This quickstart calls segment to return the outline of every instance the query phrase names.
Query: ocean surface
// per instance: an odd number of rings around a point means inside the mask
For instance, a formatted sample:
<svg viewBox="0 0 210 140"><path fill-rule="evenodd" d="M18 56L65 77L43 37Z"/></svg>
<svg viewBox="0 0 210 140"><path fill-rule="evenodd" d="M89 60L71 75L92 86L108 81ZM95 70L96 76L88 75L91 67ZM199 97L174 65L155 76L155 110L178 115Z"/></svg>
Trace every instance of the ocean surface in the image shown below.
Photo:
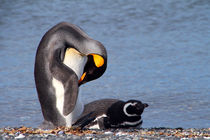
<svg viewBox="0 0 210 140"><path fill-rule="evenodd" d="M21 0L16 1L12 0L0 0L0 127L12 126L17 127L24 125L30 127L37 127L43 120L42 114L35 87L34 77L33 73L34 69L35 53L40 40L46 31L56 24L62 21L70 22L79 26L91 37L103 43L107 50L108 54L108 66L104 75L100 78L94 81L88 83L80 87L80 94L85 104L94 100L105 98L115 98L124 100L137 99L150 105L145 111L142 116L144 121L142 127L146 128L155 127L163 127L204 128L210 127L210 1L206 0L129 0L105 0L87 0L83 1L71 0L39 0L35 1Z"/></svg>

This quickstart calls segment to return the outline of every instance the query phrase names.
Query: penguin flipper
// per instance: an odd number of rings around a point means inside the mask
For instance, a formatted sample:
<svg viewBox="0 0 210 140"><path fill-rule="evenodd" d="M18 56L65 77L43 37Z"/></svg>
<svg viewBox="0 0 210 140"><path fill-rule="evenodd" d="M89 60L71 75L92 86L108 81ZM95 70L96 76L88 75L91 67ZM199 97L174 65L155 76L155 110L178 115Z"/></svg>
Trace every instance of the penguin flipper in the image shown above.
<svg viewBox="0 0 210 140"><path fill-rule="evenodd" d="M90 113L82 117L78 120L77 121L77 122L73 124L73 127L80 127L82 129L89 124L94 120L95 120L96 117L94 116L95 117L90 116L95 112L90 112Z"/></svg>
<svg viewBox="0 0 210 140"><path fill-rule="evenodd" d="M63 114L66 116L72 112L76 104L77 99L78 95L78 82L74 82L73 80L68 80L67 84L66 82L66 87L68 87L64 94L64 101Z"/></svg>

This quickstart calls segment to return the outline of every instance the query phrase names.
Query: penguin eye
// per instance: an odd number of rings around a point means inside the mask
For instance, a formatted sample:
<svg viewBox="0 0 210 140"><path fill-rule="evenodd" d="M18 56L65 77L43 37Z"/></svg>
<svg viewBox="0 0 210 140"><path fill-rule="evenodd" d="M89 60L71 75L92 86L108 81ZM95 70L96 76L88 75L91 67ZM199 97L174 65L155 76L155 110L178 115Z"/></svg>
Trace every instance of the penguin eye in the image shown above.
<svg viewBox="0 0 210 140"><path fill-rule="evenodd" d="M135 107L137 110L140 110L141 108L140 104L136 104Z"/></svg>

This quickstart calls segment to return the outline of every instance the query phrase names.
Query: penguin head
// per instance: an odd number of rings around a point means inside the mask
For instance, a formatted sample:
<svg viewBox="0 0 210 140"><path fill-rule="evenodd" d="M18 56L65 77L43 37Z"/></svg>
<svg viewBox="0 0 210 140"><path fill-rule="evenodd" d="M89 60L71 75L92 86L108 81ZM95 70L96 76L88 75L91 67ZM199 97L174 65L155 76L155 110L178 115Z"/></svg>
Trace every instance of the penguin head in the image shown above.
<svg viewBox="0 0 210 140"><path fill-rule="evenodd" d="M77 74L78 78L78 84L79 86L85 83L96 79L103 75L106 69L107 65L107 53L105 48L102 43L89 37L80 27L70 24L72 25L67 24L69 25L62 28L68 36L64 44L65 48L64 52L62 56L65 58L67 53L66 51L67 49L66 48L72 48L77 51L72 52L74 53L69 53L69 59L66 61L72 61L72 56L76 53L83 57L78 58L75 58L73 61L71 66L68 66L72 69L73 67L77 67L75 71L74 72L76 71L80 74ZM82 60L86 60L81 62L78 62ZM86 61L85 65L82 65L85 63L82 63ZM68 62L66 63L70 63L72 62Z"/></svg>
<svg viewBox="0 0 210 140"><path fill-rule="evenodd" d="M60 54L61 60L62 62L72 70L73 70L76 75L78 76L78 84L79 86L89 81L94 80L102 76L106 69L107 65L107 58L106 51L103 52L105 53L99 54L93 53L89 54L85 54L80 52L78 49L71 47L67 47L64 51L64 53Z"/></svg>
<svg viewBox="0 0 210 140"><path fill-rule="evenodd" d="M89 81L95 80L96 79L103 75L104 71L105 72L107 65L107 60L106 58L96 54L90 54L92 55L88 55L88 60L85 66L83 74L80 79L79 82L79 86Z"/></svg>
<svg viewBox="0 0 210 140"><path fill-rule="evenodd" d="M123 111L124 112L126 116L130 117L131 116L140 116L143 112L145 108L149 106L147 103L142 103L141 101L135 100L130 100L128 101L124 104Z"/></svg>
<svg viewBox="0 0 210 140"><path fill-rule="evenodd" d="M85 65L83 74L80 79L79 82L79 86L89 81L91 81L96 79L103 75L104 71L105 72L107 65L107 54L106 50L103 45L99 42L94 42L98 45L94 45L99 47L97 48L100 48L100 53L91 53L91 52L87 55L88 59L86 65Z"/></svg>

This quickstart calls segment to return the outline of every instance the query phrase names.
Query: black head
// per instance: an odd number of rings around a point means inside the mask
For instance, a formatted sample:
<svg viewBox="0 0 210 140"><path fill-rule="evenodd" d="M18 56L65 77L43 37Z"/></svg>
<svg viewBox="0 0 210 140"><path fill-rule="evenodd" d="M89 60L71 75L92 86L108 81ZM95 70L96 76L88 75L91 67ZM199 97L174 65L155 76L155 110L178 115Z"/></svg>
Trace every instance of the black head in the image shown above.
<svg viewBox="0 0 210 140"><path fill-rule="evenodd" d="M145 108L149 106L148 104L144 103L140 102L142 101L134 100L131 100L127 101L124 105L123 110L126 116L140 116L143 112Z"/></svg>
<svg viewBox="0 0 210 140"><path fill-rule="evenodd" d="M79 82L79 86L89 81L95 80L96 79L103 75L104 71L105 72L107 65L107 60L106 56L102 56L95 54L91 54L89 55L88 56L88 60L85 66L83 75L82 76ZM97 64L98 63L100 64Z"/></svg>

